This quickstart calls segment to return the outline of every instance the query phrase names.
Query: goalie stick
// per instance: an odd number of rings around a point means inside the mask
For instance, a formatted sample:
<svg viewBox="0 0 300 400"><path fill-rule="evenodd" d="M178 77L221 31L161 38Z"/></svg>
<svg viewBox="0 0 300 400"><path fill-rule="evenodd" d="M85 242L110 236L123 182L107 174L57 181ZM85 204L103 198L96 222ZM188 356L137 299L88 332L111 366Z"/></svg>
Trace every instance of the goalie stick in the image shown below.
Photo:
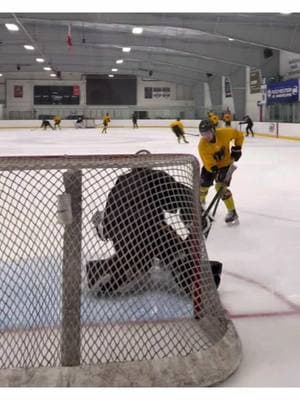
<svg viewBox="0 0 300 400"><path fill-rule="evenodd" d="M208 207L204 211L202 214L202 228L204 237L207 238L211 228L220 201L231 179L233 173L237 168L233 162L228 169L225 178L222 182L222 186L220 188L216 193L210 203ZM210 213L211 209L212 211L211 215Z"/></svg>

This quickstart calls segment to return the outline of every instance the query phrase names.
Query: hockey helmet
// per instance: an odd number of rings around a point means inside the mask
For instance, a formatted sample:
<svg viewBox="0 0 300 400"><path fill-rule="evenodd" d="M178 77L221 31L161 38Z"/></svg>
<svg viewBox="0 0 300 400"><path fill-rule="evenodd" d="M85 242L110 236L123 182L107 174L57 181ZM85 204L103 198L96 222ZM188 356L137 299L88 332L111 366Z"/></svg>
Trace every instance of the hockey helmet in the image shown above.
<svg viewBox="0 0 300 400"><path fill-rule="evenodd" d="M203 134L208 131L214 130L214 127L210 120L206 119L205 119L201 121L199 125L199 131L202 135Z"/></svg>
<svg viewBox="0 0 300 400"><path fill-rule="evenodd" d="M199 125L199 131L201 135L201 136L205 137L208 141L210 141L214 138L215 132L215 127L211 121L209 120L202 120Z"/></svg>

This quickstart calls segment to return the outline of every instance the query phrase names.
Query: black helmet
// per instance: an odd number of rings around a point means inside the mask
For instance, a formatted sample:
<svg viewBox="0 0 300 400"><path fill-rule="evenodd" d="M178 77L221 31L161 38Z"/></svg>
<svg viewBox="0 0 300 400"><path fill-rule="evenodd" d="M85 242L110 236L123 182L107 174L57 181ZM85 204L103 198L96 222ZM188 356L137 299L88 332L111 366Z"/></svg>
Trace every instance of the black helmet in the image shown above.
<svg viewBox="0 0 300 400"><path fill-rule="evenodd" d="M205 119L201 121L199 125L199 131L201 134L206 132L210 130L214 130L214 127L210 120Z"/></svg>

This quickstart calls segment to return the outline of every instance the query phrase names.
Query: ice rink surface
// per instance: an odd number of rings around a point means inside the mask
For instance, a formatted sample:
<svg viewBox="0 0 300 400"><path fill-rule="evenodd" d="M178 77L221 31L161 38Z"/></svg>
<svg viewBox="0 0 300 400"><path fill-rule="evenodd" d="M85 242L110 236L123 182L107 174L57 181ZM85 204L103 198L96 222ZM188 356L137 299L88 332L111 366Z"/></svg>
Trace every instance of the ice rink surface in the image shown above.
<svg viewBox="0 0 300 400"><path fill-rule="evenodd" d="M228 227L224 221L226 210L222 203L219 208L207 242L207 248L210 258L222 261L224 273L219 291L222 302L231 316L240 336L243 346L243 361L238 371L221 386L228 387L300 387L300 348L299 344L300 332L300 273L299 269L300 241L300 142L260 137L246 137L242 157L237 163L238 168L234 174L231 187L240 219L240 224ZM0 156L84 154L132 154L141 149L146 149L153 153L186 153L193 154L198 158L197 144L199 140L196 130L190 129L185 130L195 135L187 135L189 143L178 144L175 135L167 128L109 128L107 134L101 134L99 129L63 129L59 131L43 131L39 129L0 129ZM213 187L210 191L210 198L214 193Z"/></svg>

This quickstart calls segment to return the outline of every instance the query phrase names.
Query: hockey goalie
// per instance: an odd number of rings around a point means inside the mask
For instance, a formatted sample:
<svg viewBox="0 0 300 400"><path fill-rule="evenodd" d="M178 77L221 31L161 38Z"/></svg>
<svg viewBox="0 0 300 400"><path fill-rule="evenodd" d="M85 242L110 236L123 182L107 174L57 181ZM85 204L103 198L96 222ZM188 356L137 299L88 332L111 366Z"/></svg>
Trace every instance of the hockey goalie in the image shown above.
<svg viewBox="0 0 300 400"><path fill-rule="evenodd" d="M112 240L115 254L106 259L89 261L86 266L89 288L97 291L98 295L118 293L132 281L148 272L152 266L154 258L158 258L164 265L168 267L177 285L188 295L192 293L194 265L190 235L189 233L185 239L165 221L165 212L173 214L179 213L180 218L189 232L193 216L193 191L187 186L178 182L171 176L164 171L147 168L133 168L129 173L119 176L107 199L105 210L101 212L97 211L92 219L100 240ZM220 284L220 279L222 264L218 262L210 262L216 286Z"/></svg>

